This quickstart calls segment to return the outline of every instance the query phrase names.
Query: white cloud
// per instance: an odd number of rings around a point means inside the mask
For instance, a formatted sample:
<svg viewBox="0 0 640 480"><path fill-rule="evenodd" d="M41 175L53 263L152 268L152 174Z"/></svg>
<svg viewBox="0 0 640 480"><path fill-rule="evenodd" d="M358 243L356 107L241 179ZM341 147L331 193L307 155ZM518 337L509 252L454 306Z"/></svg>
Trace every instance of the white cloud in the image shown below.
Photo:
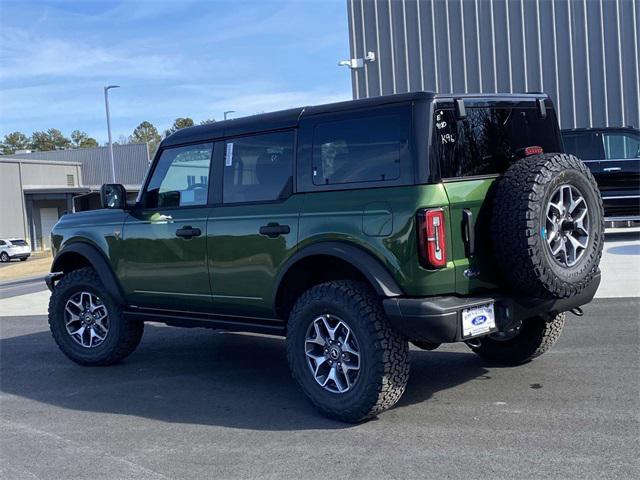
<svg viewBox="0 0 640 480"><path fill-rule="evenodd" d="M22 29L3 27L0 33L0 43L3 47L3 52L0 58L0 80L5 81L27 77L50 76L79 77L112 77L123 76L139 78L176 75L179 71L172 56L146 52L126 51L120 47L108 48L96 46L81 42L73 42L51 37L45 38Z"/></svg>

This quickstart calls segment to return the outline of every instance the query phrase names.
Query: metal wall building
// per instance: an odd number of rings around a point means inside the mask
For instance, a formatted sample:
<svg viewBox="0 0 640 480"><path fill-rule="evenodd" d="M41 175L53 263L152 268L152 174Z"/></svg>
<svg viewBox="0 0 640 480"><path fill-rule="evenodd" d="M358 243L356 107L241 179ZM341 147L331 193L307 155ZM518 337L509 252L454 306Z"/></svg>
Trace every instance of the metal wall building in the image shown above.
<svg viewBox="0 0 640 480"><path fill-rule="evenodd" d="M79 162L82 166L82 185L94 190L98 190L103 183L113 183L111 176L111 166L108 147L97 147L95 148L86 148L25 153L11 155L15 158L25 158L39 160L71 162ZM113 145L116 182L124 185L131 190L139 189L149 165L149 152L146 144Z"/></svg>
<svg viewBox="0 0 640 480"><path fill-rule="evenodd" d="M428 90L445 93L547 92L554 100L562 128L601 126L640 126L640 0L347 0L351 57L362 61L351 61L354 98L421 90ZM373 52L375 60L366 60L368 52Z"/></svg>

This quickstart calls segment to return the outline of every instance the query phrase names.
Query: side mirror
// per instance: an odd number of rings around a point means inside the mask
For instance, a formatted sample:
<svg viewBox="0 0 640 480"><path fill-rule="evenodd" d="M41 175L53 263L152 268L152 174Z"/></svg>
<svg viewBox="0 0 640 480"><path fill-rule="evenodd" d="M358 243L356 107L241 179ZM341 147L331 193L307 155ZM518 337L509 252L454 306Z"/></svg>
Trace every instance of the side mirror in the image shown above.
<svg viewBox="0 0 640 480"><path fill-rule="evenodd" d="M105 184L101 186L100 194L101 204L102 208L115 209L126 209L126 191L123 185L119 184Z"/></svg>
<svg viewBox="0 0 640 480"><path fill-rule="evenodd" d="M165 207L179 207L181 199L181 193L178 191L166 191L168 192L159 193L158 206Z"/></svg>

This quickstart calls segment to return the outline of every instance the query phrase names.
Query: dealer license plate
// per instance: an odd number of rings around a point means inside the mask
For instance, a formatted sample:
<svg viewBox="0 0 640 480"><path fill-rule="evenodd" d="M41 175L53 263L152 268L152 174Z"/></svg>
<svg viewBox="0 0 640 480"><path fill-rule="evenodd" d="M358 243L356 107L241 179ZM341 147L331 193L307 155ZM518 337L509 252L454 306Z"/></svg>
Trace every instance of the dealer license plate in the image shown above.
<svg viewBox="0 0 640 480"><path fill-rule="evenodd" d="M496 328L494 309L494 304L492 303L475 307L467 308L462 311L462 327L463 337L472 337L488 333Z"/></svg>

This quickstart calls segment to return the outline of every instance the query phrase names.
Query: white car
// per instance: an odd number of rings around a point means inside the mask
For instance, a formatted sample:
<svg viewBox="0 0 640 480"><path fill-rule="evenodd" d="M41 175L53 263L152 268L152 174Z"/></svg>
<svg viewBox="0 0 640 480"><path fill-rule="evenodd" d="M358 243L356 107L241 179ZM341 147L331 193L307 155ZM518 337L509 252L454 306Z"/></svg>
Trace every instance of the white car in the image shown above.
<svg viewBox="0 0 640 480"><path fill-rule="evenodd" d="M8 262L12 259L17 258L24 262L31 254L31 248L25 240L21 239L0 239L0 262Z"/></svg>

